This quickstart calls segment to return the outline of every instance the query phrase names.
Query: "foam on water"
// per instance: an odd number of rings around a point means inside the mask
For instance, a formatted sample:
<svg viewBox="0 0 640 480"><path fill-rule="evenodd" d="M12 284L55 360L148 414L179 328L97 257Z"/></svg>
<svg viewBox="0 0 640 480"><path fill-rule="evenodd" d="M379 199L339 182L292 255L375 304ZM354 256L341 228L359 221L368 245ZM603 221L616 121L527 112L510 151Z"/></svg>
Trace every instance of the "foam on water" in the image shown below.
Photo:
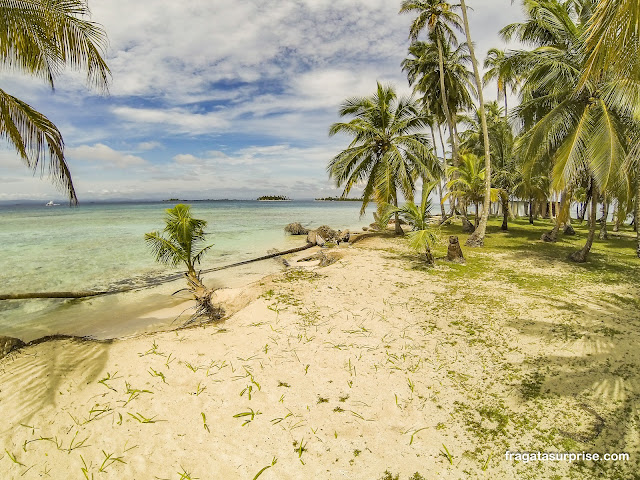
<svg viewBox="0 0 640 480"><path fill-rule="evenodd" d="M0 293L8 293L104 289L115 284L140 284L153 277L177 271L157 264L144 242L144 233L162 229L164 225L164 211L173 204L159 203L89 204L75 208L35 206L0 207ZM325 224L338 228L355 228L372 222L371 213L359 219L359 202L321 202L303 201L285 202L218 201L192 203L192 214L208 221L208 240L215 245L201 265L202 270L264 255L270 248L287 249L302 245L305 239L286 235L282 229L287 223L298 221L312 228ZM148 312L177 305L180 301L169 294L183 286L179 281L159 287L104 297L80 300L37 300L0 302L0 335L14 336L27 340L55 333L95 336L105 338L161 328L167 324L145 316ZM240 286L279 270L278 263L266 261L205 276L206 283L218 287Z"/></svg>

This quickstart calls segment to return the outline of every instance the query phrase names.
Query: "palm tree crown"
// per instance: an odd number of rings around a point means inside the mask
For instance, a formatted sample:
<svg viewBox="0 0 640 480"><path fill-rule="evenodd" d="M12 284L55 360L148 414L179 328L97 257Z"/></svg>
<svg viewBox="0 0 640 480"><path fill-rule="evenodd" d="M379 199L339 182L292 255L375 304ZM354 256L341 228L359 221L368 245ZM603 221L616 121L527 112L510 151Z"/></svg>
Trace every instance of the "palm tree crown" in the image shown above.
<svg viewBox="0 0 640 480"><path fill-rule="evenodd" d="M106 45L106 35L99 25L86 19L89 13L85 0L0 0L0 60L5 67L44 79L53 88L55 79L67 65L73 69L86 71L89 84L107 90L110 72L101 55ZM77 203L77 198L67 163L64 156L64 143L61 133L49 119L24 102L0 89L0 135L13 145L27 167L35 171L39 168L44 172L46 162L51 178L67 192L71 203Z"/></svg>
<svg viewBox="0 0 640 480"><path fill-rule="evenodd" d="M399 190L407 200L413 198L416 179L440 175L440 168L437 160L431 152L431 143L428 136L421 131L427 126L427 118L421 113L418 103L412 98L398 98L393 87L378 83L376 93L368 97L355 97L346 100L339 110L340 116L355 116L351 121L334 123L330 128L329 136L344 132L354 138L348 148L338 154L329 162L328 171L339 187L344 187L343 196L347 196L354 185L364 183L362 213L373 198L378 204L389 203L397 204Z"/></svg>

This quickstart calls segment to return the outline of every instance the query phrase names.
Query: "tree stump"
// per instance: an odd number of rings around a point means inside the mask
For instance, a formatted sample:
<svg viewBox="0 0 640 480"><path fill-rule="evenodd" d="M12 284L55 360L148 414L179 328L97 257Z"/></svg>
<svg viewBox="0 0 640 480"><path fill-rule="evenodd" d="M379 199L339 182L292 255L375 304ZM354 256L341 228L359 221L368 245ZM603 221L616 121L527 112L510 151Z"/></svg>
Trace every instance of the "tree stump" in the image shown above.
<svg viewBox="0 0 640 480"><path fill-rule="evenodd" d="M452 262L459 263L466 263L460 246L459 241L457 236L449 236L449 242L447 254L447 260Z"/></svg>
<svg viewBox="0 0 640 480"><path fill-rule="evenodd" d="M567 224L564 229L563 233L566 235L570 235L571 236L576 234L575 230L574 229L571 225L572 224Z"/></svg>
<svg viewBox="0 0 640 480"><path fill-rule="evenodd" d="M0 359L12 351L19 348L25 346L25 343L21 340L16 338L5 336L0 336Z"/></svg>

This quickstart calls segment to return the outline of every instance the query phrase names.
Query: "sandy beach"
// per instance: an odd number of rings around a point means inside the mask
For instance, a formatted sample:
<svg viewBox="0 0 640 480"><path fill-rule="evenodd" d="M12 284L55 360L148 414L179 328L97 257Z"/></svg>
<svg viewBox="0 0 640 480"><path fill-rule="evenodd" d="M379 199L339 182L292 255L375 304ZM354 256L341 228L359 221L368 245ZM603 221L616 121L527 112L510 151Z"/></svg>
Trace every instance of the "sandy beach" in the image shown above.
<svg viewBox="0 0 640 480"><path fill-rule="evenodd" d="M2 410L0 469L1 478L256 479L343 478L377 480L387 472L403 480L418 472L425 478L593 478L606 471L607 478L621 478L638 468L638 311L613 308L607 299L637 299L637 285L582 286L577 274L575 291L537 286L537 294L498 273L489 281L455 276L469 267L442 263L426 271L402 239L373 237L338 249L341 259L327 267L293 268L240 289L219 290L218 295L230 315L221 323L102 342L62 339L23 348L0 360L0 403ZM505 460L505 452L631 452L631 461L617 463L517 462ZM566 264L535 264L507 251L499 260L501 267L559 278L574 274ZM480 262L486 251L471 251L470 257ZM310 255L308 250L288 260L297 267L296 258Z"/></svg>

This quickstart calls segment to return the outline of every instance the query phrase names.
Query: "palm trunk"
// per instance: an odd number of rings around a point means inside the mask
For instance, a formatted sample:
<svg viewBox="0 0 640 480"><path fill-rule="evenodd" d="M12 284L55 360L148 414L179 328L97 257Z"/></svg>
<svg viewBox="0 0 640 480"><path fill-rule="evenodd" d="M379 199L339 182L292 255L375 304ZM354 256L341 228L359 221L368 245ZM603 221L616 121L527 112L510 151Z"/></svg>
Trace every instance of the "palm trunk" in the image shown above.
<svg viewBox="0 0 640 480"><path fill-rule="evenodd" d="M437 42L439 61L439 65L440 73L439 71L442 105L444 114L449 126L449 130L452 134L452 156L453 164L456 165L458 156L458 149L457 140L453 134L454 130L454 125L447 101L446 94L446 88L444 76L444 60L441 37L437 36Z"/></svg>
<svg viewBox="0 0 640 480"><path fill-rule="evenodd" d="M431 251L430 247L428 245L425 247L425 251L426 263L429 265L433 265L435 264L435 260L432 252Z"/></svg>
<svg viewBox="0 0 640 480"><path fill-rule="evenodd" d="M446 152L444 140L442 132L441 125L438 125L438 129L440 140L442 146L443 152L443 162L445 171L445 175L446 177L446 172L448 165L447 166L446 156ZM452 217L455 213L455 201L451 196L449 200L450 206L450 214Z"/></svg>
<svg viewBox="0 0 640 480"><path fill-rule="evenodd" d="M614 213L614 222L613 229L612 227L613 232L618 232L619 230L620 225L621 221L621 206L619 201L616 201L616 205Z"/></svg>
<svg viewBox="0 0 640 480"><path fill-rule="evenodd" d="M506 231L508 230L508 226L509 206L508 195L504 195L502 199L503 221L501 226L501 230Z"/></svg>
<svg viewBox="0 0 640 480"><path fill-rule="evenodd" d="M466 246L483 246L488 219L488 211L491 198L491 166L490 147L486 116L484 101L482 81L479 72L478 64L473 43L471 37L467 11L465 0L461 0L461 6L466 36L472 62L477 90L484 141L485 165L485 191L482 214L478 227L470 237L466 241Z"/></svg>
<svg viewBox="0 0 640 480"><path fill-rule="evenodd" d="M638 222L640 218L640 175L639 173L636 182L635 210L635 221L636 231L637 247L636 252L638 257L640 258L640 228L637 228Z"/></svg>
<svg viewBox="0 0 640 480"><path fill-rule="evenodd" d="M399 214L397 211L394 213L395 225L395 234L398 235L402 235L405 233L404 232L401 227L399 218ZM398 205L397 196L394 196L394 205L397 209Z"/></svg>
<svg viewBox="0 0 640 480"><path fill-rule="evenodd" d="M595 191L595 186L593 186L594 191L591 200L591 205L589 221L589 229L587 241L584 247L580 250L570 255L570 260L580 263L586 262L588 253L590 252L595 236L597 220L597 198L598 196Z"/></svg>
<svg viewBox="0 0 640 480"><path fill-rule="evenodd" d="M541 240L548 242L556 242L559 230L562 224L566 222L569 215L570 201L573 194L572 191L572 186L567 189L562 191L561 198L556 209L556 221L553 228L550 232L542 234Z"/></svg>
<svg viewBox="0 0 640 480"><path fill-rule="evenodd" d="M603 240L608 239L607 223L609 211L609 202L606 195L603 195L603 215L601 223L601 228L599 234L599 238Z"/></svg>
<svg viewBox="0 0 640 480"><path fill-rule="evenodd" d="M534 223L533 214L533 200L532 197L529 201L529 223L532 224Z"/></svg>
<svg viewBox="0 0 640 480"><path fill-rule="evenodd" d="M440 179L438 182L438 190L440 203L441 215L442 219L446 218L446 214L443 202L442 182ZM434 130L433 125L430 124L430 128L432 137L434 153L437 159L438 158L436 144L435 134ZM444 150L443 151L443 160L445 155ZM425 180L423 178L423 183Z"/></svg>

